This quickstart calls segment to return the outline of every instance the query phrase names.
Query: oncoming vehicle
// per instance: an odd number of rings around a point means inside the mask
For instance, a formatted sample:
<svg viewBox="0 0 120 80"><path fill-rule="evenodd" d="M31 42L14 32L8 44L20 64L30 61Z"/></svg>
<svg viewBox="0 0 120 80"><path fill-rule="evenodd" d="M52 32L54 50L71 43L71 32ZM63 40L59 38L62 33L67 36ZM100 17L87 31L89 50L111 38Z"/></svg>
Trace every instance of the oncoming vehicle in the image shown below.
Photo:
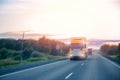
<svg viewBox="0 0 120 80"><path fill-rule="evenodd" d="M86 38L84 37L74 37L76 38L71 38L70 53L71 51L70 60L77 59L86 59L87 58L86 47Z"/></svg>

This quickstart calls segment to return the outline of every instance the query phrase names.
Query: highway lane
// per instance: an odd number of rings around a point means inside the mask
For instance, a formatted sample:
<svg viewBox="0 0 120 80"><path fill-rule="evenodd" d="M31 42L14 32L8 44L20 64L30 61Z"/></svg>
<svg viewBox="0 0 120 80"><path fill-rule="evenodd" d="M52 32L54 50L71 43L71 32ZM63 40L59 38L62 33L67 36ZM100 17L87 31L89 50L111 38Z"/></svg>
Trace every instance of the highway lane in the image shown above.
<svg viewBox="0 0 120 80"><path fill-rule="evenodd" d="M74 61L66 60L58 61L53 63L47 64L40 66L24 70L16 72L9 74L5 74L7 75L0 76L0 80L120 80L120 67L112 62L111 62L105 58L104 58L99 55L96 54L92 56L89 56L87 60L82 60Z"/></svg>

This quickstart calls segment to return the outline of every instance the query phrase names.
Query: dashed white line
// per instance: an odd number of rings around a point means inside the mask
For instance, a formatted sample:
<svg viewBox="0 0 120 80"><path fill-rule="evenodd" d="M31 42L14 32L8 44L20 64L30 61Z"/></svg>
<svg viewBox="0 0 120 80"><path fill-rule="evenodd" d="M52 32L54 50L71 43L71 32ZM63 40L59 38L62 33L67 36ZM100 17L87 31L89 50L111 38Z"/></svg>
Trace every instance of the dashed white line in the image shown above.
<svg viewBox="0 0 120 80"><path fill-rule="evenodd" d="M67 79L74 73L71 73L64 78Z"/></svg>
<svg viewBox="0 0 120 80"><path fill-rule="evenodd" d="M83 63L80 65L83 66L85 64Z"/></svg>

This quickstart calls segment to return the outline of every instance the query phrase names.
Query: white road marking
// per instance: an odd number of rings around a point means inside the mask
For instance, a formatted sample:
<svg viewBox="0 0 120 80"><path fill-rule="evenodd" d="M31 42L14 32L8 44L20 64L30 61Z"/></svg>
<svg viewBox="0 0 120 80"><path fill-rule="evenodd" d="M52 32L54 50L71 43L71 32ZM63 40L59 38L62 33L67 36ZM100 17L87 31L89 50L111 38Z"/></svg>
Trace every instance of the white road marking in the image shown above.
<svg viewBox="0 0 120 80"><path fill-rule="evenodd" d="M120 69L120 66L112 61L104 57L100 55L98 55L102 57L100 58L102 58L107 61L109 62L115 66Z"/></svg>
<svg viewBox="0 0 120 80"><path fill-rule="evenodd" d="M80 65L83 66L85 64L83 63Z"/></svg>
<svg viewBox="0 0 120 80"><path fill-rule="evenodd" d="M0 77L4 77L16 74L21 73L26 71L33 70L38 68L47 66L52 65L53 65L60 62L65 62L63 61L58 61L56 62L50 63L39 66L26 69L14 72L2 75Z"/></svg>
<svg viewBox="0 0 120 80"><path fill-rule="evenodd" d="M67 79L74 73L71 73L64 78Z"/></svg>

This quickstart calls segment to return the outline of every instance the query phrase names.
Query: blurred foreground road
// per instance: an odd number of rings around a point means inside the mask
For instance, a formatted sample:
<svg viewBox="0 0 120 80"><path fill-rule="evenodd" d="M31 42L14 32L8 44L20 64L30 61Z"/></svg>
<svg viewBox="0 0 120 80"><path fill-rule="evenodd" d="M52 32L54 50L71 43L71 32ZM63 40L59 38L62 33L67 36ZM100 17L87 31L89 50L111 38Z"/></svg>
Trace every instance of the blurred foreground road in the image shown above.
<svg viewBox="0 0 120 80"><path fill-rule="evenodd" d="M69 60L64 60L51 63L43 65L40 66L27 69L12 73L0 76L0 80L120 80L120 66L115 64L116 63L112 62L105 58L97 54L91 56L89 56L87 60L77 60L71 61L68 59Z"/></svg>

